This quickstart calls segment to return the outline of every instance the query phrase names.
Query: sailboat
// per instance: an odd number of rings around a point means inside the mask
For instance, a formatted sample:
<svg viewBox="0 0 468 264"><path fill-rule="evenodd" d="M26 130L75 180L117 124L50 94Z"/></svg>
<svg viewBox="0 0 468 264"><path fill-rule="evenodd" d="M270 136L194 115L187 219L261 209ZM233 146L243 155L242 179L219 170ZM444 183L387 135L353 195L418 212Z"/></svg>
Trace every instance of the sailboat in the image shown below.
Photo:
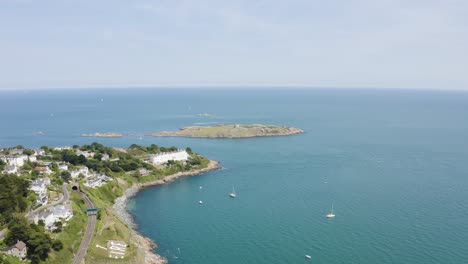
<svg viewBox="0 0 468 264"><path fill-rule="evenodd" d="M231 198L235 198L236 196L235 190L233 186L233 189L231 193L229 195Z"/></svg>
<svg viewBox="0 0 468 264"><path fill-rule="evenodd" d="M333 203L332 205L331 212L325 216L327 217L325 218L334 218L335 216L335 214L333 212Z"/></svg>

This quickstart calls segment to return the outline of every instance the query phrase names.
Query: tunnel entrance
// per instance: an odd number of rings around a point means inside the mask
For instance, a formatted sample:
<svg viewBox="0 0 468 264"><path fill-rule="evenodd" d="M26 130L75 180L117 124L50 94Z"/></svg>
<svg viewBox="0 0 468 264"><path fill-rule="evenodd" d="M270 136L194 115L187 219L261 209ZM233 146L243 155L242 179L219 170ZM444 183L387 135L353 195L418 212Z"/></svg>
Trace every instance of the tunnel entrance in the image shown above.
<svg viewBox="0 0 468 264"><path fill-rule="evenodd" d="M72 188L73 191L78 191L79 189L80 188L76 185L73 185Z"/></svg>

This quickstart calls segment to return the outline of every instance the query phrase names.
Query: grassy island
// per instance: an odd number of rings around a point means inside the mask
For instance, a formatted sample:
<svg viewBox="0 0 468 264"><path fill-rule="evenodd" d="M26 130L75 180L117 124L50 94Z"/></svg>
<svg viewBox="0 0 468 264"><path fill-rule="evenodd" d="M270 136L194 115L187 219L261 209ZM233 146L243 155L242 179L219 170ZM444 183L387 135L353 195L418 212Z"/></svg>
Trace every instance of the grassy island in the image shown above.
<svg viewBox="0 0 468 264"><path fill-rule="evenodd" d="M243 138L256 137L279 136L283 136L294 135L303 133L304 132L300 129L292 127L255 124L219 124L221 125L209 126L193 126L181 128L179 131L169 132L160 132L149 134L149 136L162 137L181 137L204 138Z"/></svg>
<svg viewBox="0 0 468 264"><path fill-rule="evenodd" d="M198 174L218 168L218 163L207 159L195 153L189 148L182 150L172 147L165 148L156 145L142 146L134 144L127 148L110 148L95 142L89 145L58 148L42 147L38 149L26 149L21 146L0 150L0 206L0 263L14 263L15 257L1 253L2 251L11 247L19 240L27 245L27 259L34 263L72 263L77 252L82 249L81 243L85 240L89 240L89 247L84 249L86 263L164 263L165 259L152 253L154 245L151 241L141 236L133 228L131 218L126 211L126 199L145 186L168 183L179 177ZM109 245L113 240L123 244L122 250L116 259ZM90 238L83 238L89 223L93 218L96 223ZM50 218L63 213L69 209L69 214L65 218L57 217L51 223ZM91 212L85 200L84 195L90 200L95 208ZM174 157L175 153L181 157L175 160L164 157Z"/></svg>

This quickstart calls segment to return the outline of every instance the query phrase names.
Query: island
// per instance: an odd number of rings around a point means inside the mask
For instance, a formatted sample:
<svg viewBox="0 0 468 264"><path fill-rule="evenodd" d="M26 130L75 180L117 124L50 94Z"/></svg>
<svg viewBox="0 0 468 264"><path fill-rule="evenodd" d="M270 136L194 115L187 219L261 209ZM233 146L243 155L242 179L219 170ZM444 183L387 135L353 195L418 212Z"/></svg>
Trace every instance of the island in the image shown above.
<svg viewBox="0 0 468 264"><path fill-rule="evenodd" d="M203 117L213 117L214 115L213 114L205 113L199 113L194 116Z"/></svg>
<svg viewBox="0 0 468 264"><path fill-rule="evenodd" d="M179 137L202 138L244 138L257 137L280 136L286 136L304 133L304 131L300 129L292 127L256 124L221 124L213 126L196 126L184 127L177 131L169 132L165 131L148 134L148 136L161 137Z"/></svg>
<svg viewBox="0 0 468 264"><path fill-rule="evenodd" d="M111 133L101 133L85 134L81 134L82 137L93 137L110 138L119 138L124 136L123 134L119 133L115 133L109 132Z"/></svg>
<svg viewBox="0 0 468 264"><path fill-rule="evenodd" d="M153 144L146 146L133 144L127 148L111 148L98 143L93 143L88 145L64 147L44 147L33 149L29 149L22 146L0 149L0 263L21 263L25 260L35 263L49 263L53 264L68 263L145 263L155 264L168 263L164 258L153 253L155 243L137 233L131 216L126 209L127 200L141 189L150 186L169 183L181 177L196 175L220 168L219 162L210 160L194 152L189 148L163 147Z"/></svg>

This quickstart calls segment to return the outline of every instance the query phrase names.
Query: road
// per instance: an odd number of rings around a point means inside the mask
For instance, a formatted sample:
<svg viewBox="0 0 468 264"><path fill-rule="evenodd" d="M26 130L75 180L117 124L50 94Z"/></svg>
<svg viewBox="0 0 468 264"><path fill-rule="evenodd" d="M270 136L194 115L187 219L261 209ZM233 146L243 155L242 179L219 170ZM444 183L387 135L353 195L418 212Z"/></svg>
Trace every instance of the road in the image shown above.
<svg viewBox="0 0 468 264"><path fill-rule="evenodd" d="M69 194L66 183L63 183L62 188L63 196L61 200L50 203L42 206L26 214L26 218L30 221L32 221L37 214L41 211L56 205L59 204L67 202L69 199ZM0 241L4 239L5 236L8 229L4 228L3 230L0 230Z"/></svg>
<svg viewBox="0 0 468 264"><path fill-rule="evenodd" d="M69 198L69 194L66 183L63 183L62 188L63 196L61 200L50 203L42 206L34 210L29 212L26 216L27 219L31 221L34 219L35 215L42 211L43 210L62 203L68 202Z"/></svg>
<svg viewBox="0 0 468 264"><path fill-rule="evenodd" d="M93 237L94 232L96 227L96 221L97 221L95 213L89 213L88 216L88 223L79 248L74 257L73 264L81 264L83 261L86 255L88 248ZM79 193L82 198L84 201L87 208L95 208L94 204L92 202L87 195L80 191Z"/></svg>

